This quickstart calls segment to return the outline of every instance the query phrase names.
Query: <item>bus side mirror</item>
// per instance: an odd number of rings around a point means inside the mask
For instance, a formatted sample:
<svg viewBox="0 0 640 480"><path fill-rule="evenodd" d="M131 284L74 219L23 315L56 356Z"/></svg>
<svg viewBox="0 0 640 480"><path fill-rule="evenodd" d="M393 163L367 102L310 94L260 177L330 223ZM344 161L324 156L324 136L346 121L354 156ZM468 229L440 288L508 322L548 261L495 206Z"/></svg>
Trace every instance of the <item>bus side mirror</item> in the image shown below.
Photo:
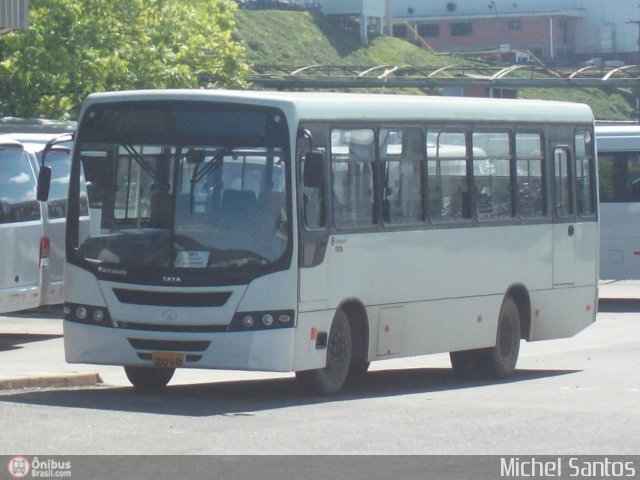
<svg viewBox="0 0 640 480"><path fill-rule="evenodd" d="M308 152L304 158L304 164L303 183L305 187L314 188L320 188L324 182L324 157L322 153L316 152Z"/></svg>
<svg viewBox="0 0 640 480"><path fill-rule="evenodd" d="M48 200L52 174L51 167L46 165L42 165L40 169L38 177L37 192L37 200L43 202Z"/></svg>

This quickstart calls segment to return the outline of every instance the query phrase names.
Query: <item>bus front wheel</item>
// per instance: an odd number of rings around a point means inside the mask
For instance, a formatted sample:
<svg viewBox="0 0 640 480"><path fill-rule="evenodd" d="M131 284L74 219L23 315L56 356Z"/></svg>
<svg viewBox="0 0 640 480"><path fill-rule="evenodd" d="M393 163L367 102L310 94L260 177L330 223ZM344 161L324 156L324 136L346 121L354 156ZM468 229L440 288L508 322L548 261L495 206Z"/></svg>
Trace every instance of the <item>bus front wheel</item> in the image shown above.
<svg viewBox="0 0 640 480"><path fill-rule="evenodd" d="M149 391L161 389L167 385L171 379L175 371L175 368L163 368L132 366L125 366L124 369L127 377L134 387L140 390L144 390Z"/></svg>
<svg viewBox="0 0 640 480"><path fill-rule="evenodd" d="M296 378L304 390L308 393L326 395L335 393L342 388L350 371L352 351L352 338L350 326L347 316L342 310L338 310L333 320L327 343L326 367L321 369L302 371L296 372Z"/></svg>

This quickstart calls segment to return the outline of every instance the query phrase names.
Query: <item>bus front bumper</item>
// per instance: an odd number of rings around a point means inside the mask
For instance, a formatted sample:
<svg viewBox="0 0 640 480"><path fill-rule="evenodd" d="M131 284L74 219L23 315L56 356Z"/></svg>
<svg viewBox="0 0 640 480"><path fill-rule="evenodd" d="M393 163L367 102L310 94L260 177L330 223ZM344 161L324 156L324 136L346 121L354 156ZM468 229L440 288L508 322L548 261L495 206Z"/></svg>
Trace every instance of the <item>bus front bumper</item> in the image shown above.
<svg viewBox="0 0 640 480"><path fill-rule="evenodd" d="M153 360L163 356L176 357L166 353L182 355L181 367L190 368L199 368L285 372L293 371L293 363L295 328L241 332L207 333L189 333L155 332L93 326L64 320L64 332L65 356L67 362L110 365L153 366Z"/></svg>

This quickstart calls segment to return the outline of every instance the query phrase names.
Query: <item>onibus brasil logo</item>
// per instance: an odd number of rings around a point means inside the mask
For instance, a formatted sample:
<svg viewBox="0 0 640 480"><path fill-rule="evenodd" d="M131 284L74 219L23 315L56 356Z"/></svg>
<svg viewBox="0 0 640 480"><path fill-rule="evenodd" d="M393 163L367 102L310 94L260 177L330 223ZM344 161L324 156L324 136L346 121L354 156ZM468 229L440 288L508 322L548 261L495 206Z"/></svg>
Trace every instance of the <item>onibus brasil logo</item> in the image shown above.
<svg viewBox="0 0 640 480"><path fill-rule="evenodd" d="M7 468L9 473L13 478L20 479L27 477L31 470L31 465L28 459L24 457L20 456L15 456L10 459L8 463Z"/></svg>
<svg viewBox="0 0 640 480"><path fill-rule="evenodd" d="M41 459L34 457L30 460L23 456L13 456L9 461L7 465L7 469L11 477L15 479L34 478L71 478L71 461L63 461L51 458Z"/></svg>

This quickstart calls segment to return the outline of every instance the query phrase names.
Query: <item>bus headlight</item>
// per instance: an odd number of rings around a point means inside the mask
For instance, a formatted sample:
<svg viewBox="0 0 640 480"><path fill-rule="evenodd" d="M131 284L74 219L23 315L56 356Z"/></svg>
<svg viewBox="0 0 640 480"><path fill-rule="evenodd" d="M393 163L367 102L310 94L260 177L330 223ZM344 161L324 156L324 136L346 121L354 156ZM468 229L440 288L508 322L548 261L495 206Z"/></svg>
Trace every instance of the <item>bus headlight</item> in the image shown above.
<svg viewBox="0 0 640 480"><path fill-rule="evenodd" d="M108 310L104 307L77 304L69 303L65 303L63 308L64 316L64 320L77 323L89 324L94 326L113 327Z"/></svg>
<svg viewBox="0 0 640 480"><path fill-rule="evenodd" d="M254 321L252 316L250 315L244 315L242 318L242 326L248 329L253 327L254 325Z"/></svg>
<svg viewBox="0 0 640 480"><path fill-rule="evenodd" d="M290 328L294 327L294 310L282 310L278 311L265 311L237 312L234 316L228 328L228 331L244 331L267 330L283 328Z"/></svg>
<svg viewBox="0 0 640 480"><path fill-rule="evenodd" d="M99 323L103 321L104 319L104 311L101 309L97 309L93 311L92 318L94 321L95 322Z"/></svg>

